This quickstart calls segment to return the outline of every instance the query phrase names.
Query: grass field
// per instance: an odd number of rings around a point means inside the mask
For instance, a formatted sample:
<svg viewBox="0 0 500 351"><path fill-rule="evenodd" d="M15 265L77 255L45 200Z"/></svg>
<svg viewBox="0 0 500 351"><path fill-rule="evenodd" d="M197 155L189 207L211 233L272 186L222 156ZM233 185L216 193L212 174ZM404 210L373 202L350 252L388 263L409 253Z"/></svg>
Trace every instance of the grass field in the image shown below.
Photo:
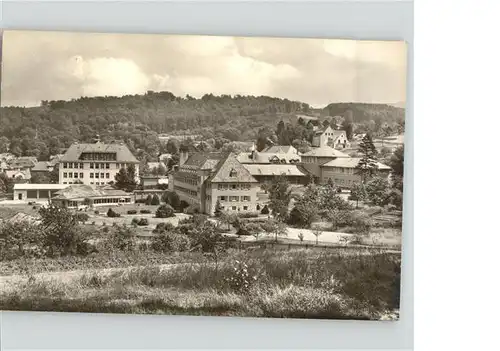
<svg viewBox="0 0 500 351"><path fill-rule="evenodd" d="M152 265L136 268L126 268L108 273L87 270L73 275L71 280L65 280L56 276L30 275L30 278L13 278L0 293L0 310L26 310L47 311L176 314L227 316L357 319L379 319L395 310L399 304L400 258L399 254L364 254L359 251L344 251L318 252L310 250L298 250L283 252L265 250L234 252L223 258L217 265L198 256L187 262L188 257L183 257L186 264L161 267ZM236 262L243 262L247 265L243 267Z"/></svg>

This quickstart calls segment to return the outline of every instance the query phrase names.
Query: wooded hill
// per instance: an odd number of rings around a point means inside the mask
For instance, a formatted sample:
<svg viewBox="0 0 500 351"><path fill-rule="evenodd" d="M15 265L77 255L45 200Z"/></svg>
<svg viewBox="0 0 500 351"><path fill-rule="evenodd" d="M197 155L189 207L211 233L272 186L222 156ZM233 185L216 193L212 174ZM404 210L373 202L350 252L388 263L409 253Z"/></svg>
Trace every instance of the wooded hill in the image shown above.
<svg viewBox="0 0 500 351"><path fill-rule="evenodd" d="M281 120L294 123L296 114L311 114L313 111L307 103L263 96L232 96L228 95L216 96L208 93L199 99L188 96L178 97L169 92L149 92L143 95L129 95L121 97L84 97L68 101L42 101L41 106L29 108L15 107L0 107L0 153L8 151L18 155L33 155L43 160L65 148L75 141L88 142L98 133L105 142L116 140L125 141L133 151L140 151L148 155L154 155L162 151L158 138L159 133L178 134L199 134L206 138L221 138L233 141L255 141L262 130L275 131L277 123ZM322 116L351 115L354 122L393 123L400 121L404 118L404 110L387 105L347 103L329 105L320 112Z"/></svg>

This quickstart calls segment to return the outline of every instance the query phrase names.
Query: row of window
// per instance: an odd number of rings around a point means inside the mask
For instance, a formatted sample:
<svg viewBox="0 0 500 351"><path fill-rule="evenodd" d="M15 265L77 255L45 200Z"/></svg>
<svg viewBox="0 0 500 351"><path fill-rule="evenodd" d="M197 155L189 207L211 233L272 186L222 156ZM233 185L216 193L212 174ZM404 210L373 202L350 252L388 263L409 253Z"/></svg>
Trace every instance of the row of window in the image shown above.
<svg viewBox="0 0 500 351"><path fill-rule="evenodd" d="M246 184L239 183L235 184L218 184L218 190L249 190L251 189L251 185L250 184Z"/></svg>
<svg viewBox="0 0 500 351"><path fill-rule="evenodd" d="M110 178L110 174L108 173L95 173L90 173L90 178L99 178L104 178L108 179ZM100 174L100 177L99 176L99 174Z"/></svg>
<svg viewBox="0 0 500 351"><path fill-rule="evenodd" d="M69 162L71 163L63 163L63 168L66 169L72 169L74 168L79 169L83 169L85 164L81 163L76 163ZM93 169L110 169L110 163L90 163L90 168ZM116 163L116 169L125 168L126 168L127 164L125 163Z"/></svg>
<svg viewBox="0 0 500 351"><path fill-rule="evenodd" d="M63 178L84 178L84 173L70 172L69 173L65 172L63 174Z"/></svg>
<svg viewBox="0 0 500 351"><path fill-rule="evenodd" d="M188 189L178 186L174 186L174 190L177 191L187 194L192 197L197 197L197 192L192 190Z"/></svg>
<svg viewBox="0 0 500 351"><path fill-rule="evenodd" d="M221 206L221 210L228 210L237 211L241 211L241 207L233 206L226 208L223 206ZM245 211L249 210L249 207L247 206L243 206L243 211Z"/></svg>
<svg viewBox="0 0 500 351"><path fill-rule="evenodd" d="M181 177L176 177L175 180L181 182L195 186L198 184L198 183L197 179L193 178Z"/></svg>
<svg viewBox="0 0 500 351"><path fill-rule="evenodd" d="M116 153L82 153L81 158L81 159L86 160L92 160L111 161L115 161L116 159Z"/></svg>
<svg viewBox="0 0 500 351"><path fill-rule="evenodd" d="M241 199L241 202L247 202L251 201L250 198L250 196L219 196L218 199L221 202L227 202L225 201L232 202L239 202Z"/></svg>
<svg viewBox="0 0 500 351"><path fill-rule="evenodd" d="M333 167L332 170L333 172L338 173L349 174L353 174L355 173L355 169L353 168L349 168Z"/></svg>

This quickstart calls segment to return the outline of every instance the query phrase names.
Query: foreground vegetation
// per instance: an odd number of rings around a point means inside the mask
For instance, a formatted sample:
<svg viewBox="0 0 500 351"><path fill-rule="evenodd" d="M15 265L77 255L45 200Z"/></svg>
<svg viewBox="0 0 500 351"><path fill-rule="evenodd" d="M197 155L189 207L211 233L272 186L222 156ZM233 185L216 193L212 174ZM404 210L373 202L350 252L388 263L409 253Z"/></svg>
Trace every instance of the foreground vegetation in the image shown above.
<svg viewBox="0 0 500 351"><path fill-rule="evenodd" d="M399 308L400 255L381 252L377 254L337 250L320 252L301 250L279 252L265 251L230 252L216 263L195 255L190 263L165 267L151 266L119 270L109 273L90 271L76 276L69 282L56 277L38 276L34 275L5 284L1 297L0 308L4 310L67 311L78 312L149 313L297 318L376 319ZM186 254L184 261L190 259Z"/></svg>

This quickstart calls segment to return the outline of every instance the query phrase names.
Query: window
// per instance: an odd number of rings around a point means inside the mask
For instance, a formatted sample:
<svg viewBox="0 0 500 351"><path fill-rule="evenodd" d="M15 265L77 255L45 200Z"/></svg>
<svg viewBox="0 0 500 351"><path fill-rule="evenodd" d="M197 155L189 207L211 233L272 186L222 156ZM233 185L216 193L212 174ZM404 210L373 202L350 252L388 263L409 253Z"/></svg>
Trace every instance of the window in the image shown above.
<svg viewBox="0 0 500 351"><path fill-rule="evenodd" d="M219 200L222 201L227 201L227 196L219 196Z"/></svg>
<svg viewBox="0 0 500 351"><path fill-rule="evenodd" d="M64 179L65 178L67 178L67 174L65 171L63 174Z"/></svg>
<svg viewBox="0 0 500 351"><path fill-rule="evenodd" d="M75 172L74 174L74 178L78 178L78 173Z"/></svg>
<svg viewBox="0 0 500 351"><path fill-rule="evenodd" d="M110 168L110 164L108 163L104 164L106 165L106 169L109 169Z"/></svg>
<svg viewBox="0 0 500 351"><path fill-rule="evenodd" d="M94 167L94 163L90 163L90 168L93 169Z"/></svg>
<svg viewBox="0 0 500 351"><path fill-rule="evenodd" d="M242 201L250 201L250 196L243 196L242 199L243 197Z"/></svg>
<svg viewBox="0 0 500 351"><path fill-rule="evenodd" d="M243 206L243 210L248 210L248 206Z"/></svg>
<svg viewBox="0 0 500 351"><path fill-rule="evenodd" d="M100 178L103 179L104 179L105 176L104 173L101 173L101 174Z"/></svg>
<svg viewBox="0 0 500 351"><path fill-rule="evenodd" d="M95 173L95 178L99 178L99 173Z"/></svg>
<svg viewBox="0 0 500 351"><path fill-rule="evenodd" d="M83 169L84 168L84 164L82 163L80 163L80 169Z"/></svg>
<svg viewBox="0 0 500 351"><path fill-rule="evenodd" d="M232 169L229 174L229 176L233 178L236 177L237 177L238 173L233 169Z"/></svg>
<svg viewBox="0 0 500 351"><path fill-rule="evenodd" d="M229 199L231 202L235 202L239 201L239 196L230 196Z"/></svg>
<svg viewBox="0 0 500 351"><path fill-rule="evenodd" d="M73 173L71 171L69 174L69 178L72 178L73 177Z"/></svg>
<svg viewBox="0 0 500 351"><path fill-rule="evenodd" d="M231 184L231 190L237 190L238 189L238 185L236 184Z"/></svg>
<svg viewBox="0 0 500 351"><path fill-rule="evenodd" d="M108 173L106 173L106 178L109 179L110 178L110 174Z"/></svg>
<svg viewBox="0 0 500 351"><path fill-rule="evenodd" d="M236 206L232 206L231 208L232 210L236 210Z"/></svg>
<svg viewBox="0 0 500 351"><path fill-rule="evenodd" d="M90 173L90 178L94 178L94 173ZM93 184L93 183L92 182L92 184Z"/></svg>
<svg viewBox="0 0 500 351"><path fill-rule="evenodd" d="M67 182L63 182L63 184L67 184Z"/></svg>
<svg viewBox="0 0 500 351"><path fill-rule="evenodd" d="M67 168L67 163L63 163L63 168Z"/></svg>
<svg viewBox="0 0 500 351"><path fill-rule="evenodd" d="M116 169L119 169L120 168L120 164L118 162L116 165Z"/></svg>
<svg viewBox="0 0 500 351"><path fill-rule="evenodd" d="M90 182L91 185L95 184L93 183L95 182Z"/></svg>
<svg viewBox="0 0 500 351"><path fill-rule="evenodd" d="M101 163L100 166L101 169L104 169L105 165L104 163Z"/></svg>
<svg viewBox="0 0 500 351"><path fill-rule="evenodd" d="M80 173L80 178L83 178L83 173Z"/></svg>

